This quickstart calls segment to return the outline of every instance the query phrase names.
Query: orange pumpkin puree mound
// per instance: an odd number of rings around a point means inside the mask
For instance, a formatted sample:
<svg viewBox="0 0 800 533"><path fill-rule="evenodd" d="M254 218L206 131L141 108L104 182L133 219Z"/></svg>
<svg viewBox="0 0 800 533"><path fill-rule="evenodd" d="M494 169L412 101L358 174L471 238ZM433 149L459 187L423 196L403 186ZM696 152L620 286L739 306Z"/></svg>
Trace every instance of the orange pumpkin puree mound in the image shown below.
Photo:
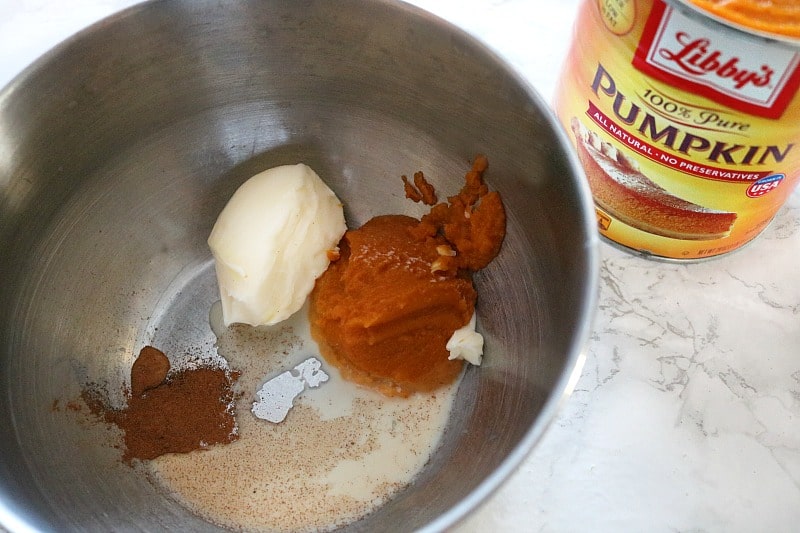
<svg viewBox="0 0 800 533"><path fill-rule="evenodd" d="M795 0L690 0L693 4L706 11L737 24L757 30L774 34L800 38L800 4Z"/></svg>
<svg viewBox="0 0 800 533"><path fill-rule="evenodd" d="M310 299L311 331L326 361L337 367L345 378L377 390L388 396L408 396L416 392L431 391L453 382L461 372L463 360L448 360L447 342L455 330L467 324L474 312L476 293L471 280L471 273L486 266L498 253L505 234L505 212L498 193L490 192L481 179L488 162L479 156L468 175L461 193L436 206L421 220L401 215L376 216L358 229L347 231L339 244L340 256L317 281ZM409 191L408 181L404 180L407 195L417 201L431 197L430 186L420 172L415 186L426 190L424 195Z"/></svg>

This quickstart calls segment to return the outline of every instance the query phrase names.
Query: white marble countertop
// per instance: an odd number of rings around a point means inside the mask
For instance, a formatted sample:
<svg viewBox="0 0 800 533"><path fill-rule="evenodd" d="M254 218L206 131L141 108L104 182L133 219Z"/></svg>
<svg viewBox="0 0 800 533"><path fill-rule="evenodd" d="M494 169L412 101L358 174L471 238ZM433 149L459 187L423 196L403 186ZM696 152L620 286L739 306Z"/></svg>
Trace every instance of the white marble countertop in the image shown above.
<svg viewBox="0 0 800 533"><path fill-rule="evenodd" d="M735 253L709 262L689 264L656 262L632 256L607 244L602 244L601 294L586 364L576 389L539 445L507 483L488 502L456 528L462 532L504 531L727 531L796 531L800 526L800 244L800 190L796 192L772 224L754 243ZM500 53L549 100L569 39L578 0L545 3L526 0L413 0L417 4L465 28ZM0 87L56 43L98 19L138 2L127 0L0 0Z"/></svg>

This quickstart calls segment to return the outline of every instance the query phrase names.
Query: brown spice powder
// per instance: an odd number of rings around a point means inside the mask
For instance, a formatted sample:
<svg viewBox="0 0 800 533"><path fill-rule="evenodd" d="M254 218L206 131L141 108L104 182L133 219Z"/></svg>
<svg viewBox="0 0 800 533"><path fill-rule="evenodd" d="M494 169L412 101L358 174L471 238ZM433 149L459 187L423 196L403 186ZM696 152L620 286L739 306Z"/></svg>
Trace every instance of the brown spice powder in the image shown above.
<svg viewBox="0 0 800 533"><path fill-rule="evenodd" d="M109 409L96 389L85 389L82 397L93 413L123 430L125 449L122 459L128 462L134 459L149 460L168 453L186 453L207 448L213 445L229 443L238 438L234 409L234 397L231 387L237 376L221 368L205 367L181 370L168 376L169 362L163 353L153 347L145 347L140 353L132 369L131 384L132 393L125 409Z"/></svg>

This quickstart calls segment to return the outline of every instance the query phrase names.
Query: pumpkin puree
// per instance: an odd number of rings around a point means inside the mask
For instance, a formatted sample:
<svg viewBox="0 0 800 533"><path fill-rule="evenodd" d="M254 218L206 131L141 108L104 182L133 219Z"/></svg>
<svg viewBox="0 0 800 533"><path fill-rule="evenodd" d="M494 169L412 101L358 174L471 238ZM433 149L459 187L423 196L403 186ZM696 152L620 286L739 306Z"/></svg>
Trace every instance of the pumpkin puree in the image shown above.
<svg viewBox="0 0 800 533"><path fill-rule="evenodd" d="M406 397L415 392L430 391L454 381L462 370L463 360L448 360L447 342L454 332L468 323L474 311L476 296L471 277L473 272L486 266L499 252L505 233L505 213L499 193L488 191L482 176L488 165L486 158L479 156L466 176L466 183L459 194L435 206L421 220L401 215L376 216L358 229L347 231L339 244L340 256L317 281L310 300L311 331L326 360L340 370L345 378L376 389L386 395ZM416 174L416 192L405 179L406 195L416 201L436 197L420 172Z"/></svg>
<svg viewBox="0 0 800 533"><path fill-rule="evenodd" d="M800 4L795 0L689 0L694 4L704 10L734 23L760 31L792 37L800 37Z"/></svg>

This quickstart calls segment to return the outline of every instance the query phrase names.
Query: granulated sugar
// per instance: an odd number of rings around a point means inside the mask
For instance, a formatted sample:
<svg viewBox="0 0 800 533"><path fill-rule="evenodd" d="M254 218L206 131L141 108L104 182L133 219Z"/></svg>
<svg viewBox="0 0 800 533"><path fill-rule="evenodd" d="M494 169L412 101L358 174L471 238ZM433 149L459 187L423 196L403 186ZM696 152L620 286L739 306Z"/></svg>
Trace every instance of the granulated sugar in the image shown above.
<svg viewBox="0 0 800 533"><path fill-rule="evenodd" d="M419 395L406 399L387 398L343 380L335 368L325 365L331 379L318 388L305 390L295 401L295 405L283 422L275 424L256 418L250 411L257 389L268 379L294 366L309 356L319 356L308 332L307 313L305 307L288 321L270 328L256 328L236 325L225 329L216 324L212 310L212 325L217 333L219 354L227 359L232 369L242 371L236 388L241 397L237 405L239 441L198 453L164 456L152 462L152 474L172 495L194 512L209 521L231 529L301 531L329 529L357 519L375 509L410 482L426 463L437 446L449 416L457 384L430 395Z"/></svg>

